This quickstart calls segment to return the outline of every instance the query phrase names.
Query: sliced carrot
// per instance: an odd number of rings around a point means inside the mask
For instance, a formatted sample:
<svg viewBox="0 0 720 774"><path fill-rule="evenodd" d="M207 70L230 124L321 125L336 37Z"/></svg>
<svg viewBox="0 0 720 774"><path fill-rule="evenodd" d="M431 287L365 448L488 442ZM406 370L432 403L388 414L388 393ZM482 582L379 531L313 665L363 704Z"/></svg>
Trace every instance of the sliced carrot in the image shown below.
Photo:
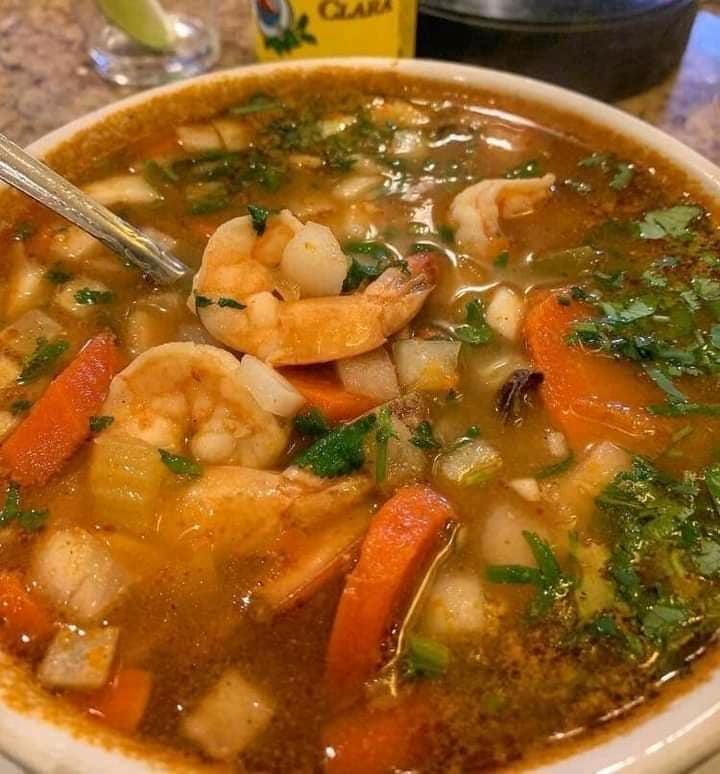
<svg viewBox="0 0 720 774"><path fill-rule="evenodd" d="M152 675L143 669L125 668L117 672L111 681L103 688L95 692L83 694L79 693L69 696L72 702L92 716L97 718L116 730L126 733L131 733L136 730L142 719L150 697L152 686Z"/></svg>
<svg viewBox="0 0 720 774"><path fill-rule="evenodd" d="M0 449L0 461L8 469L12 479L22 485L42 484L55 474L89 436L89 418L101 409L113 376L120 369L120 354L111 333L101 333L92 338L66 368L50 385L42 396L33 406L30 412Z"/></svg>
<svg viewBox="0 0 720 774"><path fill-rule="evenodd" d="M325 771L329 774L385 774L389 772L413 769L423 758L428 747L427 731L431 727L433 716L429 704L413 696L391 708L375 710L364 707L350 711L333 720L325 729L323 737L323 746L326 751Z"/></svg>
<svg viewBox="0 0 720 774"><path fill-rule="evenodd" d="M382 647L401 604L406 602L443 526L454 517L453 509L445 499L425 485L411 485L399 489L391 499L384 504L373 520L362 544L360 558L353 572L349 574L337 609L329 643L326 666L326 677L329 696L335 702L354 698L383 661Z"/></svg>
<svg viewBox="0 0 720 774"><path fill-rule="evenodd" d="M331 370L323 366L311 368L283 368L282 373L305 398L310 406L319 410L329 421L336 422L353 419L375 407L379 403L368 397L349 392L343 388Z"/></svg>
<svg viewBox="0 0 720 774"><path fill-rule="evenodd" d="M541 394L546 408L553 419L564 432L573 448L580 449L589 443L601 440L611 440L628 449L651 453L660 451L669 443L673 430L669 419L651 415L646 409L647 405L664 403L664 394L633 364L583 350L567 343L566 339L573 329L573 323L591 315L591 310L584 304L573 302L569 305L559 304L557 294L553 293L543 297L530 308L525 323L525 340L535 368L544 374Z"/></svg>
<svg viewBox="0 0 720 774"><path fill-rule="evenodd" d="M1 573L0 578L0 637L5 644L10 647L23 647L34 641L42 641L49 638L53 630L53 622L49 612L42 603L31 595L26 589L20 577L13 573Z"/></svg>

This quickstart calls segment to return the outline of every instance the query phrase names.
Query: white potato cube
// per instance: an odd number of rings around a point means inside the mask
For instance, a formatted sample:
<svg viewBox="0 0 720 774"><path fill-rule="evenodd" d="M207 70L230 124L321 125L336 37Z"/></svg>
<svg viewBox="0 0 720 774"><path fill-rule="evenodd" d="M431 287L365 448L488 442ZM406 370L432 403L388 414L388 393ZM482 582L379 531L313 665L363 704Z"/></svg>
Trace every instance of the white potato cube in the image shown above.
<svg viewBox="0 0 720 774"><path fill-rule="evenodd" d="M11 268L4 284L4 317L9 320L14 320L25 312L43 304L50 294L52 286L45 278L45 269L27 256L21 243L15 242L10 249L6 259Z"/></svg>
<svg viewBox="0 0 720 774"><path fill-rule="evenodd" d="M456 570L443 573L437 578L432 586L422 614L422 630L439 639L452 639L477 634L483 629L485 622L485 605L481 584L476 574L465 571Z"/></svg>
<svg viewBox="0 0 720 774"><path fill-rule="evenodd" d="M213 122L214 127L221 139L226 149L232 151L239 151L244 150L252 144L253 131L248 125L241 122L230 119L220 119Z"/></svg>
<svg viewBox="0 0 720 774"><path fill-rule="evenodd" d="M94 182L85 186L84 191L97 201L109 207L115 205L148 205L160 200L161 196L143 177L136 175L119 175Z"/></svg>
<svg viewBox="0 0 720 774"><path fill-rule="evenodd" d="M177 128L176 132L184 150L191 153L201 153L209 151L222 149L223 145L218 129L211 124L192 124L183 126Z"/></svg>
<svg viewBox="0 0 720 774"><path fill-rule="evenodd" d="M242 751L269 725L274 713L274 706L264 693L251 684L235 669L228 669L215 685L183 720L182 728L185 735L200 746L211 757L222 759L232 758Z"/></svg>
<svg viewBox="0 0 720 774"><path fill-rule="evenodd" d="M34 309L23 314L13 323L3 329L0 333L0 342L18 355L25 356L36 350L38 338L44 338L50 341L60 336L63 332L62 326L42 310Z"/></svg>
<svg viewBox="0 0 720 774"><path fill-rule="evenodd" d="M96 312L98 308L98 304L94 303L82 303L78 299L78 294L85 289L102 293L108 293L108 287L101 282L83 277L79 277L64 284L57 293L54 300L54 304L65 312L77 317L86 317Z"/></svg>
<svg viewBox="0 0 720 774"><path fill-rule="evenodd" d="M541 491L537 479L530 477L526 478L520 478L514 479L508 482L508 486L516 492L521 497L529 502L538 502L541 498Z"/></svg>
<svg viewBox="0 0 720 774"><path fill-rule="evenodd" d="M345 389L356 394L367 396L381 402L392 400L400 395L400 389L394 365L387 351L382 347L375 350L349 358L338 360L336 364L337 373Z"/></svg>
<svg viewBox="0 0 720 774"><path fill-rule="evenodd" d="M0 390L2 390L15 386L17 382L17 378L21 371L21 367L16 361L4 354L0 354Z"/></svg>
<svg viewBox="0 0 720 774"><path fill-rule="evenodd" d="M405 390L438 391L449 390L457 384L458 377L457 366L461 343L448 341L434 341L418 339L397 340L393 345L393 356L400 385Z"/></svg>
<svg viewBox="0 0 720 774"><path fill-rule="evenodd" d="M75 226L70 226L57 231L49 246L50 254L57 260L64 260L72 263L89 258L101 251L103 247L99 241L86 232Z"/></svg>
<svg viewBox="0 0 720 774"><path fill-rule="evenodd" d="M119 629L115 627L95 628L84 631L73 627L60 630L50 644L38 669L38 679L45 687L86 691L100 689L107 682L114 657L119 633Z"/></svg>
<svg viewBox="0 0 720 774"><path fill-rule="evenodd" d="M525 303L519 294L508 287L502 286L495 293L487 308L486 319L488 325L500 335L510 340L515 340L519 333L525 310Z"/></svg>
<svg viewBox="0 0 720 774"><path fill-rule="evenodd" d="M131 583L131 578L124 568L115 562L107 547L85 530L78 528L70 528L49 533L37 544L31 560L29 578L53 604L64 610L74 623L85 624L97 620L118 601Z"/></svg>

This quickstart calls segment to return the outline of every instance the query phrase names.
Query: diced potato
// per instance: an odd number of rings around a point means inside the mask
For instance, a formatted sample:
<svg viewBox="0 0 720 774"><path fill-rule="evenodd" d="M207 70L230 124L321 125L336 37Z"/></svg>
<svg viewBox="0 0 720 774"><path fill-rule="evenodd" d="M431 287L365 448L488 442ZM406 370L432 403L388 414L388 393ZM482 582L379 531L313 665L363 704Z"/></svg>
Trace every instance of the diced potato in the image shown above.
<svg viewBox="0 0 720 774"><path fill-rule="evenodd" d="M393 435L389 439L387 445L387 459L385 477L378 483L380 490L384 493L389 494L402 485L422 479L427 470L429 463L428 459L424 452L410 442L412 434L404 422L393 415L390 420ZM366 468L372 476L377 475L377 449L376 434L370 433L366 445Z"/></svg>
<svg viewBox="0 0 720 774"><path fill-rule="evenodd" d="M252 144L253 131L248 125L236 120L228 119L219 119L213 122L214 127L226 149L232 151L239 151L244 150Z"/></svg>
<svg viewBox="0 0 720 774"><path fill-rule="evenodd" d="M292 417L305 404L306 400L289 381L271 366L247 353L241 360L238 373L248 390L260 407L264 410L281 417Z"/></svg>
<svg viewBox="0 0 720 774"><path fill-rule="evenodd" d="M606 441L593 446L580 463L550 485L550 497L558 506L561 513L569 523L576 524L590 517L595 507L594 500L620 471L631 469L633 459L629 453L612 443Z"/></svg>
<svg viewBox="0 0 720 774"><path fill-rule="evenodd" d="M29 574L31 579L51 602L65 611L73 622L83 624L97 620L120 599L132 581L131 576L114 561L107 547L85 530L78 527L51 532L36 545L31 562Z"/></svg>
<svg viewBox="0 0 720 774"><path fill-rule="evenodd" d="M530 502L538 502L541 498L541 491L537 479L529 477L527 478L517 478L508 482L508 486L516 492L522 498Z"/></svg>
<svg viewBox="0 0 720 774"><path fill-rule="evenodd" d="M333 187L333 195L338 199L345 202L350 202L373 198L379 193L384 181L383 177L379 175L363 175L353 174L345 177Z"/></svg>
<svg viewBox="0 0 720 774"><path fill-rule="evenodd" d="M146 205L159 201L162 197L143 177L136 175L121 175L94 182L85 186L84 191L90 196L106 206L120 205Z"/></svg>
<svg viewBox="0 0 720 774"><path fill-rule="evenodd" d="M184 150L191 153L200 153L209 151L222 149L223 144L218 128L210 124L192 124L183 126L176 128L177 135Z"/></svg>
<svg viewBox="0 0 720 774"><path fill-rule="evenodd" d="M419 339L407 339L398 341L393 344L393 355L400 385L404 390L441 391L449 390L457 384L458 378L457 366L461 343L448 341L431 341Z"/></svg>
<svg viewBox="0 0 720 774"><path fill-rule="evenodd" d="M156 527L156 506L161 487L168 474L156 448L138 439L116 433L107 432L94 439L89 468L89 486L93 499L96 518L102 523L140 535L154 532Z"/></svg>
<svg viewBox="0 0 720 774"><path fill-rule="evenodd" d="M476 634L482 631L486 622L484 597L479 579L475 573L459 570L442 572L433 584L422 613L421 626L424 632L443 640L460 638Z"/></svg>
<svg viewBox="0 0 720 774"><path fill-rule="evenodd" d="M124 323L124 339L131 354L136 356L155 346L172 341L174 337L174 315L165 315L156 310L144 305L134 305Z"/></svg>
<svg viewBox="0 0 720 774"><path fill-rule="evenodd" d="M510 288L502 286L496 291L487 308L486 315L486 320L489 326L502 336L510 340L515 340L519 333L525 311L525 304L521 296Z"/></svg>
<svg viewBox="0 0 720 774"><path fill-rule="evenodd" d="M214 758L227 759L234 757L244 749L267 728L274 714L274 706L267 696L243 677L237 669L228 669L215 685L183 720L182 727L184 734L202 748L205 753Z"/></svg>
<svg viewBox="0 0 720 774"><path fill-rule="evenodd" d="M529 546L523 535L524 531L535 532L541 539L548 540L550 535L543 523L523 513L521 509L514 508L505 502L495 504L490 510L480 529L480 542L482 558L489 564L519 564L534 567L536 563Z"/></svg>
<svg viewBox="0 0 720 774"><path fill-rule="evenodd" d="M426 155L427 149L422 134L416 131L408 130L398 130L394 134L390 149L391 153L396 156L400 156L405 158L420 159Z"/></svg>
<svg viewBox="0 0 720 774"><path fill-rule="evenodd" d="M50 341L60 336L63 332L62 326L42 310L34 309L25 313L10 325L5 327L0 333L0 342L6 347L20 356L27 356L36 349L38 338L44 338Z"/></svg>
<svg viewBox="0 0 720 774"><path fill-rule="evenodd" d="M57 231L50 244L49 250L52 257L57 260L72 263L85 260L100 252L103 248L102 244L88 233L75 226L70 226Z"/></svg>
<svg viewBox="0 0 720 774"><path fill-rule="evenodd" d="M324 139L342 132L357 122L357 118L352 115L341 115L322 120L317 123L321 134Z"/></svg>
<svg viewBox="0 0 720 774"><path fill-rule="evenodd" d="M21 372L21 368L20 364L8 356L0 353L0 391L15 386L17 382L17 378Z"/></svg>
<svg viewBox="0 0 720 774"><path fill-rule="evenodd" d="M283 250L280 266L282 274L292 282L299 286L302 297L318 297L339 295L348 270L348 258L343 252L337 239L328 227L309 221L288 241Z"/></svg>
<svg viewBox="0 0 720 774"><path fill-rule="evenodd" d="M45 269L27 257L22 243L14 241L5 259L10 266L10 271L4 283L4 291L3 302L5 319L12 321L24 313L43 304L49 296L52 290L52 285L44 279Z"/></svg>
<svg viewBox="0 0 720 774"><path fill-rule="evenodd" d="M14 429L20 421L20 417L14 415L8 411L2 410L0 413L0 441L5 439Z"/></svg>
<svg viewBox="0 0 720 774"><path fill-rule="evenodd" d="M336 364L338 375L345 389L356 394L365 395L381 402L389 401L399 396L400 390L396 371L393 362L384 347L350 358L338 360Z"/></svg>
<svg viewBox="0 0 720 774"><path fill-rule="evenodd" d="M71 689L83 691L95 690L104 686L108 679L116 648L119 630L115 627L89 629L85 631L73 628L62 629L58 632L48 648L38 670L38 680L47 687L58 689Z"/></svg>
<svg viewBox="0 0 720 774"><path fill-rule="evenodd" d="M391 124L401 127L416 127L424 125L428 123L430 119L424 112L407 101L400 99L389 99L377 98L371 109L371 116L374 122L380 124Z"/></svg>
<svg viewBox="0 0 720 774"><path fill-rule="evenodd" d="M92 291L104 292L108 292L108 287L99 281L83 277L79 277L64 284L55 296L54 303L58 308L71 315L82 318L94 314L97 310L97 305L92 303L80 303L76 296L78 292L87 288Z"/></svg>
<svg viewBox="0 0 720 774"><path fill-rule="evenodd" d="M608 549L600 544L590 543L580 543L575 550L575 556L580 568L580 582L575 588L575 598L580 618L584 621L588 621L601 611L610 607L614 604L615 596L613 584L605 577L603 573L609 557Z"/></svg>
<svg viewBox="0 0 720 774"><path fill-rule="evenodd" d="M475 439L463 442L457 447L441 455L438 459L436 465L436 473L448 480L461 486L470 486L483 484L497 474L503 465L502 458L495 448L482 439Z"/></svg>
<svg viewBox="0 0 720 774"><path fill-rule="evenodd" d="M565 435L561 432L548 429L544 432L544 436L549 453L554 457L562 459L567 457L569 453L569 449Z"/></svg>

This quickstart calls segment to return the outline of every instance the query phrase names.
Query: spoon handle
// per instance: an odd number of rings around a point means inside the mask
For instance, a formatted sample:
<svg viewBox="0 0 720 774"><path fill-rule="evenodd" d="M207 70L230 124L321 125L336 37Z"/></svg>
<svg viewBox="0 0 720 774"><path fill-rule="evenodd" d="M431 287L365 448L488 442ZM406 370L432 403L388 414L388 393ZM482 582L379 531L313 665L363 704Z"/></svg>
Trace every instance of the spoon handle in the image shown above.
<svg viewBox="0 0 720 774"><path fill-rule="evenodd" d="M110 249L138 267L160 284L170 284L191 273L187 266L145 234L93 199L0 133L0 180L21 191L95 237Z"/></svg>

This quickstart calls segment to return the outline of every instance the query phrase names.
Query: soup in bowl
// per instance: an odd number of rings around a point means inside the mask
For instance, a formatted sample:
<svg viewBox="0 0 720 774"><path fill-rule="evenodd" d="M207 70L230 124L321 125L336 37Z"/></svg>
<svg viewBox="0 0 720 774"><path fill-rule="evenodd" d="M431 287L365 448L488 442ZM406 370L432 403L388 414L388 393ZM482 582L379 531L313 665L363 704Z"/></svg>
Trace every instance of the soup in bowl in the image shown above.
<svg viewBox="0 0 720 774"><path fill-rule="evenodd" d="M353 62L247 69L141 95L39 145L38 150L94 197L146 231L193 267L187 282L160 288L76 228L6 191L0 319L0 458L4 479L0 519L0 629L6 665L3 724L9 752L42 769L50 757L21 742L23 723L54 721L91 741L76 749L58 741L64 761L91 771L101 746L123 749L128 767L350 772L481 770L539 764L604 736L606 746L566 765L602 768L665 738L646 731L654 713L681 726L711 709L702 702L668 709L668 702L709 670L720 605L720 405L714 396L720 359L720 246L714 200L718 187L715 169L663 136L592 101L515 77L444 65ZM708 749L703 740L685 760Z"/></svg>

